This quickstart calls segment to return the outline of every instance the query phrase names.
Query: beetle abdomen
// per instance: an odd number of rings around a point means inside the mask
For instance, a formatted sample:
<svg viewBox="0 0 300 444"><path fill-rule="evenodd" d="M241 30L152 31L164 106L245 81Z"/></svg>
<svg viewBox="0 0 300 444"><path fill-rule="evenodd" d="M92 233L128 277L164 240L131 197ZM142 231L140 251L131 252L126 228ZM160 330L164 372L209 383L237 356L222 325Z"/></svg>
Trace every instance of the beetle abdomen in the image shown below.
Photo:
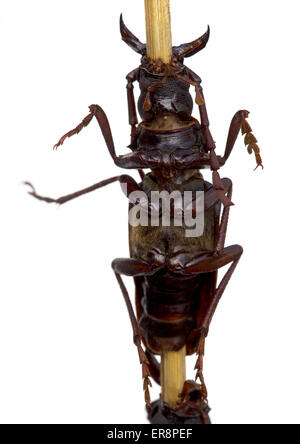
<svg viewBox="0 0 300 444"><path fill-rule="evenodd" d="M195 328L195 291L197 287L197 278L193 277L186 278L178 277L166 271L161 271L152 276L144 278L143 285L143 295L141 299L142 312L139 323L147 348L154 353L159 354L163 351L175 351L181 349L187 342L187 338L192 330Z"/></svg>

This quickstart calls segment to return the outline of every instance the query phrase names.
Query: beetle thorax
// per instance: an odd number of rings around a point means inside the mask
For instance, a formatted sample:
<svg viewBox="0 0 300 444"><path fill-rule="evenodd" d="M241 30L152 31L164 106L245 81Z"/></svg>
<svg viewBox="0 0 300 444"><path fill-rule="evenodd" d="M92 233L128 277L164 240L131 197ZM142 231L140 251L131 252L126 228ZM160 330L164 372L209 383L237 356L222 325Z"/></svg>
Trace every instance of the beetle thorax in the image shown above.
<svg viewBox="0 0 300 444"><path fill-rule="evenodd" d="M203 180L203 177L199 170L193 169L181 170L170 168L161 168L152 170L152 174L160 190L164 190L169 191L177 190L183 187L185 183L189 182L195 178Z"/></svg>
<svg viewBox="0 0 300 444"><path fill-rule="evenodd" d="M165 76L166 75L179 74L183 71L184 67L183 62L181 59L174 56L170 64L164 63L161 59L153 60L147 57L148 56L143 56L141 60L141 67L147 71L152 74Z"/></svg>

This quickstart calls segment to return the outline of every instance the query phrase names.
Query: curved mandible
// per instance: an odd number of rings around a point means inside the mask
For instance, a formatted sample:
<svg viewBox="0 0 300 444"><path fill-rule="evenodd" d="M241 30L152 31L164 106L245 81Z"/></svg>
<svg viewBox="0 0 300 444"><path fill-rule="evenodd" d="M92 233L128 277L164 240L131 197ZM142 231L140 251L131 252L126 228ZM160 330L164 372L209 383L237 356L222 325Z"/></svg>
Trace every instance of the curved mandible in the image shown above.
<svg viewBox="0 0 300 444"><path fill-rule="evenodd" d="M146 53L146 44L142 43L126 26L123 20L123 16L121 13L120 18L120 30L122 38L122 40L136 52L142 55L143 57Z"/></svg>
<svg viewBox="0 0 300 444"><path fill-rule="evenodd" d="M191 42L179 45L180 46L173 46L173 55L179 57L188 57L192 56L201 50L205 48L205 47L208 42L210 35L210 27L208 26L207 32L197 39Z"/></svg>

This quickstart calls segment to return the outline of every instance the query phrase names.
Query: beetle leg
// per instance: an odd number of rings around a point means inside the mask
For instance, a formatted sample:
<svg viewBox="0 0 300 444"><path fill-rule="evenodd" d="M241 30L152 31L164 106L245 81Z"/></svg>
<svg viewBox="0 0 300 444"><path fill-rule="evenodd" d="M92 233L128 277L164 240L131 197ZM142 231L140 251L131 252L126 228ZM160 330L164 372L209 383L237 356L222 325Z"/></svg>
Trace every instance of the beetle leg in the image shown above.
<svg viewBox="0 0 300 444"><path fill-rule="evenodd" d="M55 149L64 143L65 139L79 133L80 131L90 123L94 116L96 117L106 143L108 149L113 160L115 160L117 156L116 155L113 139L109 123L106 115L102 108L98 105L92 105L88 108L90 109L90 114L84 118L82 122L74 129L65 134L54 147Z"/></svg>
<svg viewBox="0 0 300 444"><path fill-rule="evenodd" d="M220 198L219 195L212 185L210 185L210 187L205 193L204 199L205 211L207 211L213 207L219 202L220 202ZM233 182L231 180L227 178L222 178L224 179L221 179L224 189L224 190L228 195Z"/></svg>
<svg viewBox="0 0 300 444"><path fill-rule="evenodd" d="M242 247L237 245L229 247L222 250L215 255L212 254L209 259L201 256L191 261L192 265L187 264L185 268L185 274L194 273L197 268L199 273L216 271L221 267L231 262L232 262L228 270L224 276L209 303L201 327L198 329L199 333L199 343L197 351L198 358L195 366L196 374L195 381L199 378L202 386L203 393L207 398L207 392L203 374L203 360L205 349L205 339L208 334L210 324L219 302L226 288L230 279L233 274L243 252ZM191 334L195 334L194 330Z"/></svg>
<svg viewBox="0 0 300 444"><path fill-rule="evenodd" d="M230 206L228 206L223 208L222 216L221 221L219 228L218 236L217 240L216 249L217 252L221 251L224 247L227 231L229 216L230 210ZM228 186L228 191L227 196L230 201L232 197L232 181L229 179L222 179L222 184L226 183Z"/></svg>
<svg viewBox="0 0 300 444"><path fill-rule="evenodd" d="M224 247L227 230L230 208L229 206L223 208L223 211L220 225L219 227L217 240L216 245L216 251L221 251ZM219 195L212 185L205 193L204 202L205 207L205 211L206 211L215 206L220 200ZM232 181L228 178L223 178L221 181L223 185L224 190L227 194L227 198L231 201L232 195Z"/></svg>
<svg viewBox="0 0 300 444"><path fill-rule="evenodd" d="M230 206L234 204L227 198L224 191L218 171L220 167L219 161L215 153L215 143L212 137L210 130L210 124L206 107L205 99L203 94L203 90L201 84L201 80L199 76L190 69L186 67L187 72L188 76L198 87L199 92L203 100L199 105L200 117L201 123L201 127L205 140L206 148L210 155L210 163L211 169L213 173L213 183L214 187L217 191L224 206Z"/></svg>
<svg viewBox="0 0 300 444"><path fill-rule="evenodd" d="M171 271L185 275L196 275L198 274L214 272L223 267L231 263L232 263L228 270L221 281L216 291L209 304L202 327L208 332L208 328L219 301L232 275L243 252L242 246L237 245L233 245L216 252L209 252L205 253L201 252L191 260L187 262L185 260L187 252L182 251L176 255L176 253L170 260L168 266Z"/></svg>
<svg viewBox="0 0 300 444"><path fill-rule="evenodd" d="M154 354L146 350L146 355L150 364L150 367L149 367L151 374L151 376L155 382L159 385L161 385L160 374L160 364L155 357Z"/></svg>
<svg viewBox="0 0 300 444"><path fill-rule="evenodd" d="M260 166L263 168L262 160L260 154L260 150L257 144L257 138L253 135L252 130L247 120L249 115L249 111L243 110L239 110L234 116L231 122L228 135L224 156L222 158L220 162L223 166L225 164L231 154L233 148L237 139L240 129L245 138L245 144L247 148L250 155L254 151L257 163L257 167Z"/></svg>
<svg viewBox="0 0 300 444"><path fill-rule="evenodd" d="M221 251L224 247L227 230L229 216L230 210L230 206L225 206L223 210L220 226L219 226L217 239L216 244L216 251ZM215 206L221 199L219 194L217 190L211 185L209 189L205 191L204 200L204 210L207 211ZM232 194L232 181L228 178L222 178L221 182L224 188L224 194L225 192L227 197L231 202ZM193 203L193 211L194 209L194 204L195 200Z"/></svg>
<svg viewBox="0 0 300 444"><path fill-rule="evenodd" d="M210 324L219 302L232 276L237 266L243 251L242 247L237 245L234 246L236 251L232 263L221 281L214 295L209 304L203 323L203 327L206 332L206 336L208 333Z"/></svg>
<svg viewBox="0 0 300 444"><path fill-rule="evenodd" d="M140 176L140 177L142 181L145 177L145 174L143 170L142 169L138 169L138 172Z"/></svg>
<svg viewBox="0 0 300 444"><path fill-rule="evenodd" d="M150 363L142 347L141 342L141 336L139 332L139 329L136 317L126 288L121 277L118 273L115 273L117 279L123 295L125 300L132 326L134 335L134 343L136 346L138 351L140 363L142 366L142 377L144 381L145 402L147 410L150 411L151 409L151 402L149 390L149 385L151 388L151 382L149 378L151 374L149 367Z"/></svg>
<svg viewBox="0 0 300 444"><path fill-rule="evenodd" d="M203 360L205 352L205 345L206 331L203 327L200 330L200 335L198 348L196 353L198 356L195 366L194 370L196 370L196 372L195 381L200 380L203 395L206 400L207 400L207 395L208 395L206 386L203 374Z"/></svg>
<svg viewBox="0 0 300 444"><path fill-rule="evenodd" d="M203 104L199 106L201 119L201 125L204 135L206 141L206 145L209 152L210 158L210 164L212 172L213 182L213 187L217 190L220 199L225 207L228 207L234 204L232 202L225 194L223 185L221 181L220 176L218 172L220 165L218 158L215 152L215 143L212 137L209 127L209 121L206 108L205 99Z"/></svg>
<svg viewBox="0 0 300 444"><path fill-rule="evenodd" d="M147 167L144 162L137 153L130 153L129 155L117 156L115 150L115 148L110 126L106 115L102 108L98 105L92 105L88 108L90 108L91 112L82 122L82 123L61 138L54 148L56 148L64 143L65 139L79 133L84 127L88 125L95 115L105 140L108 150L116 165L121 167L130 168Z"/></svg>
<svg viewBox="0 0 300 444"><path fill-rule="evenodd" d="M205 138L208 151L214 150L215 148L215 143L213 139L209 128L210 124L208 117L205 100L203 94L203 89L201 85L201 81L200 77L189 68L186 67L189 79L193 81L198 87L198 89L202 99L201 104L199 104L199 108L201 121L201 124Z"/></svg>
<svg viewBox="0 0 300 444"><path fill-rule="evenodd" d="M32 189L27 193L39 200L44 201L48 203L55 203L61 205L83 195L87 194L98 189L115 182L119 181L121 185L126 184L127 188L126 187L126 192L127 198L131 192L137 191L141 190L137 183L134 180L134 179L127 175L122 175L120 176L116 176L102 181L84 189L71 194L66 195L56 199L41 196L37 194L35 189L30 182L24 182L24 184L29 186Z"/></svg>
<svg viewBox="0 0 300 444"><path fill-rule="evenodd" d="M195 100L196 104L200 106L201 105L204 103L204 99L203 98L199 87L199 83L196 83L196 82L185 77L183 77L179 75L175 75L175 77L188 83L194 87L195 89L196 94L196 98Z"/></svg>
<svg viewBox="0 0 300 444"><path fill-rule="evenodd" d="M79 133L84 127L88 126L91 121L93 118L93 114L91 113L85 117L79 125L75 128L68 132L63 136L59 139L58 143L55 144L53 148L56 149L61 145L64 143L65 139L71 137L76 134L80 134Z"/></svg>
<svg viewBox="0 0 300 444"><path fill-rule="evenodd" d="M132 129L131 136L131 144L132 142L133 144L136 131L136 126L138 123L135 101L134 96L134 91L133 93L134 88L133 84L138 78L140 70L140 68L137 68L131 72L126 76L127 82L127 99L128 103L129 125L130 123Z"/></svg>
<svg viewBox="0 0 300 444"><path fill-rule="evenodd" d="M195 254L194 258L189 261L185 258L190 257L190 252L186 251L181 251L172 255L169 261L168 266L171 271L185 275L193 275L214 272L239 258L243 251L242 247L238 245L232 245L217 252L212 251L206 252L201 251L199 254Z"/></svg>
<svg viewBox="0 0 300 444"><path fill-rule="evenodd" d="M208 306L204 320L202 324L200 338L198 347L197 352L198 357L195 365L196 375L195 380L200 379L202 387L207 397L207 392L204 379L203 372L203 359L205 351L205 339L208 334L210 324L219 302L227 286L229 281L232 276L239 261L242 253L242 250L240 246L240 252L239 252L221 281L215 293Z"/></svg>
<svg viewBox="0 0 300 444"><path fill-rule="evenodd" d="M149 389L149 385L151 388L151 382L149 378L151 376L150 363L142 347L142 339L137 320L130 299L128 292L121 277L121 273L132 277L145 275L153 273L153 266L143 261L136 259L115 259L112 263L112 267L114 271L125 301L129 315L133 330L134 338L134 343L137 347L140 361L142 368L142 377L144 381L144 387L146 407L149 412L151 411L151 404Z"/></svg>
<svg viewBox="0 0 300 444"><path fill-rule="evenodd" d="M120 275L126 275L124 276L134 277L145 276L153 274L160 268L164 265L154 265L140 259L128 258L125 259L119 258L112 261L112 267L115 272Z"/></svg>
<svg viewBox="0 0 300 444"><path fill-rule="evenodd" d="M225 164L231 153L237 139L239 133L241 129L242 121L247 118L248 118L249 114L249 111L243 110L239 110L234 116L231 122L228 135L225 151L224 155L221 161L222 164Z"/></svg>

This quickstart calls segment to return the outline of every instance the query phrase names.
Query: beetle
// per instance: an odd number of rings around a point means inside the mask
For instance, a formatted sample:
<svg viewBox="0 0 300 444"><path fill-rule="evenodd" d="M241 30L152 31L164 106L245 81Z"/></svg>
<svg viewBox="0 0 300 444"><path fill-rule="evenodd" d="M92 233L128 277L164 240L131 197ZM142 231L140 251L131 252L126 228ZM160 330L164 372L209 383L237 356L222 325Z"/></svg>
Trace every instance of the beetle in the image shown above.
<svg viewBox="0 0 300 444"><path fill-rule="evenodd" d="M79 133L95 117L100 127L110 155L117 166L126 169L138 169L141 176L141 182L137 183L131 176L123 174L102 181L80 191L55 199L39 195L30 183L26 182L31 188L29 194L42 201L61 204L118 181L129 200L129 210L136 208L150 220L155 210L158 221L154 226L129 223L130 258L116 258L111 264L127 307L133 331L133 339L139 355L144 383L145 399L150 421L155 422L156 414L174 418L174 414L181 422L190 415L193 408L200 423L208 423L207 392L203 375L203 359L205 342L213 315L243 252L242 246L236 245L225 247L226 234L232 197L232 181L226 178L221 179L218 171L228 160L240 131L244 134L249 153L255 152L257 166L263 167L257 140L247 120L249 112L245 110L238 111L231 120L224 156L216 156L215 143L210 132L208 116L200 77L184 65L184 59L197 53L205 47L209 39L210 29L201 37L192 42L173 47L173 57L170 64L165 64L160 60L154 62L147 57L146 47L125 25L121 14L120 29L122 38L128 45L142 56L141 65L126 76L129 122L131 129L130 154L117 156L112 134L107 116L99 105L90 105L90 112L77 127L65 134L53 148L57 149L69 137ZM149 391L150 377L160 383L160 366L155 356L167 351L177 351L185 347L189 356L197 352L196 381L200 379L200 384L187 382L175 411L166 406L158 413L156 404L151 405ZM156 206L151 201L151 192L163 193L166 189L170 193L179 192L181 200L181 217L188 213L195 214L197 203L197 192L204 193L204 229L201 236L186 237L187 224L176 225L174 205L171 214L171 224L163 226L163 205L160 198ZM124 275L134 278L136 290L136 314L122 278ZM193 101L190 91L191 86L195 87L197 104L200 114L200 121L192 117ZM142 120L139 125L133 89L134 81L139 82L141 92L138 101L138 109ZM193 193L190 208L184 206L183 197L185 192ZM212 172L212 183L205 180L200 170L210 168ZM230 266L217 286L218 271L226 265ZM144 174L143 169L150 169L150 173Z"/></svg>

